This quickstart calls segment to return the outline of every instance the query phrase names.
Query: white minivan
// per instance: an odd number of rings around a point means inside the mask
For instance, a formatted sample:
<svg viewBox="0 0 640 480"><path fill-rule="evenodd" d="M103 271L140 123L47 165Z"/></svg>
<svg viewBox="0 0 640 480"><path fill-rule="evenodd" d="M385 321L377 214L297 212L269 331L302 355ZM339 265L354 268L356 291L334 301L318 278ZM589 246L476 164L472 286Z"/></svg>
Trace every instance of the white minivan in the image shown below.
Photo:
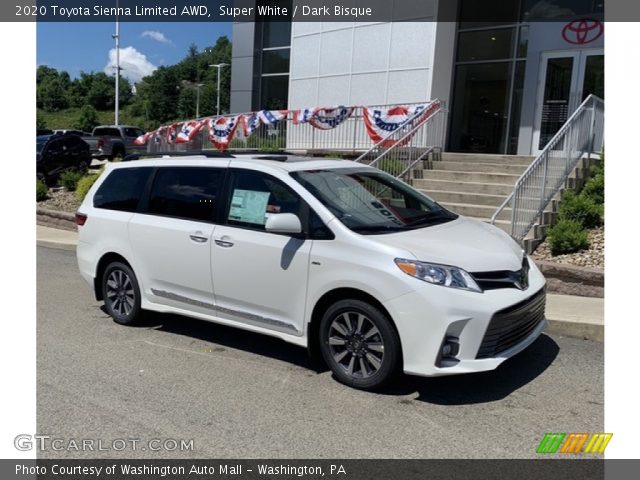
<svg viewBox="0 0 640 480"><path fill-rule="evenodd" d="M76 216L79 233L77 256L80 271L116 322L127 325L135 323L145 311L171 312L271 335L320 353L339 381L360 389L375 389L386 383L399 371L426 377L491 370L532 343L545 328L545 278L519 245L500 229L450 212L425 195L380 170L350 161L302 158L293 156L223 155L217 158L193 156L155 158L110 164L89 191Z"/></svg>

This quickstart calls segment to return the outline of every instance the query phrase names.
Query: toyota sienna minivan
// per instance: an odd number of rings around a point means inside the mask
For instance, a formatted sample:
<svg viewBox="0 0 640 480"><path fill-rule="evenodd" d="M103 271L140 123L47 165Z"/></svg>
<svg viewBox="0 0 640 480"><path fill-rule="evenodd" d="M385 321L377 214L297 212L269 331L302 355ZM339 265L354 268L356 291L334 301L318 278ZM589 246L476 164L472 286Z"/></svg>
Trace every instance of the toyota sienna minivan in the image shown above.
<svg viewBox="0 0 640 480"><path fill-rule="evenodd" d="M189 316L277 337L319 353L340 382L362 389L378 389L400 371L421 376L449 375L491 370L532 343L545 328L545 279L534 263L508 235L496 227L455 214L418 191L380 170L350 161L280 156L221 156L215 159L202 156L168 157L109 164L89 192L76 214L79 233L77 256L80 271L116 323L133 325L145 311L166 312Z"/></svg>

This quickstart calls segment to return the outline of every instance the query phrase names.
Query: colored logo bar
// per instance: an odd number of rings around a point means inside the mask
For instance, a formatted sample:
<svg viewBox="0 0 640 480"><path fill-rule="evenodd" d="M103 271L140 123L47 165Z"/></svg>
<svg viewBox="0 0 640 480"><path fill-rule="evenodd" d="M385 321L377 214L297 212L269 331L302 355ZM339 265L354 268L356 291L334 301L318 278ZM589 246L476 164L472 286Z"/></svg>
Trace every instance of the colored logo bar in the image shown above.
<svg viewBox="0 0 640 480"><path fill-rule="evenodd" d="M540 454L551 454L555 453L568 454L576 454L580 453L595 454L600 454L604 453L605 449L614 434L611 433L546 433L539 445L536 452Z"/></svg>

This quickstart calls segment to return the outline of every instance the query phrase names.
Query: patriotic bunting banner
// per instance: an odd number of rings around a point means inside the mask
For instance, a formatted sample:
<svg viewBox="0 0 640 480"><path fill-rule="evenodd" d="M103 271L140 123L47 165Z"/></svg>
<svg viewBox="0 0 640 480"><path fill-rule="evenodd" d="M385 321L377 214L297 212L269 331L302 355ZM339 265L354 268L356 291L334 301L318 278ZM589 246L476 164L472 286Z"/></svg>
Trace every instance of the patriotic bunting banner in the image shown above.
<svg viewBox="0 0 640 480"><path fill-rule="evenodd" d="M254 113L242 115L242 119L244 131L245 136L247 137L254 133L257 130L261 123L260 117L258 116L257 112L252 112Z"/></svg>
<svg viewBox="0 0 640 480"><path fill-rule="evenodd" d="M309 122L313 116L315 109L313 108L305 108L293 112L293 121L294 125L303 124Z"/></svg>
<svg viewBox="0 0 640 480"><path fill-rule="evenodd" d="M162 126L164 127L160 127L153 132L153 142L157 144L161 142L163 137L166 130L166 127Z"/></svg>
<svg viewBox="0 0 640 480"><path fill-rule="evenodd" d="M152 131L144 134L136 138L133 143L135 145L145 145L149 139L155 133Z"/></svg>
<svg viewBox="0 0 640 480"><path fill-rule="evenodd" d="M275 125L280 121L286 118L288 111L286 110L263 110L256 113L261 122L266 125Z"/></svg>
<svg viewBox="0 0 640 480"><path fill-rule="evenodd" d="M254 112L247 114L241 116L245 136L249 136L255 132L261 124L270 125L275 125L280 121L285 119L288 114L288 110L275 110L271 111L263 110L262 111Z"/></svg>
<svg viewBox="0 0 640 480"><path fill-rule="evenodd" d="M230 117L226 117L210 118L208 121L209 137L214 146L220 150L226 150L234 135L241 117L240 115Z"/></svg>
<svg viewBox="0 0 640 480"><path fill-rule="evenodd" d="M392 145L396 140L388 140L386 145L383 139L396 130L402 124L415 115L424 112L424 114L419 118L423 119L429 116L439 107L439 101L435 101L428 104L422 104L410 106L396 106L384 109L377 109L363 108L363 115L368 135L376 143L381 143L385 147Z"/></svg>
<svg viewBox="0 0 640 480"><path fill-rule="evenodd" d="M314 111L309 121L312 126L318 129L325 130L329 130L337 127L350 117L354 109L353 107L337 106L339 107L333 107L319 108Z"/></svg>
<svg viewBox="0 0 640 480"><path fill-rule="evenodd" d="M175 123L167 127L166 132L166 142L169 144L174 144L176 141L177 136L180 123Z"/></svg>
<svg viewBox="0 0 640 480"><path fill-rule="evenodd" d="M188 121L183 124L175 140L177 144L187 143L193 140L196 135L200 130L203 126L203 122L199 121Z"/></svg>

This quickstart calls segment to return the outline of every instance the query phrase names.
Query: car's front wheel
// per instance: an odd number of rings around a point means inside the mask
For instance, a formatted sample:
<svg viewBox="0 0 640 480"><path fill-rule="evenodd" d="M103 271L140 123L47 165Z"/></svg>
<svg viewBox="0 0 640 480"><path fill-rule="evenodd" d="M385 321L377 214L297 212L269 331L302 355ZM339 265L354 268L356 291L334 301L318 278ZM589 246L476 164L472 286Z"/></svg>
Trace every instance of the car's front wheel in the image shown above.
<svg viewBox="0 0 640 480"><path fill-rule="evenodd" d="M127 325L132 325L139 321L142 314L140 293L140 289L135 275L132 269L127 265L121 262L113 262L105 268L102 278L102 292L106 310L116 323Z"/></svg>
<svg viewBox="0 0 640 480"><path fill-rule="evenodd" d="M366 302L354 299L337 301L327 309L320 323L320 344L323 357L339 381L353 387L368 390L378 389L390 381L398 371L401 360L401 350L399 337L389 318L377 308Z"/></svg>

